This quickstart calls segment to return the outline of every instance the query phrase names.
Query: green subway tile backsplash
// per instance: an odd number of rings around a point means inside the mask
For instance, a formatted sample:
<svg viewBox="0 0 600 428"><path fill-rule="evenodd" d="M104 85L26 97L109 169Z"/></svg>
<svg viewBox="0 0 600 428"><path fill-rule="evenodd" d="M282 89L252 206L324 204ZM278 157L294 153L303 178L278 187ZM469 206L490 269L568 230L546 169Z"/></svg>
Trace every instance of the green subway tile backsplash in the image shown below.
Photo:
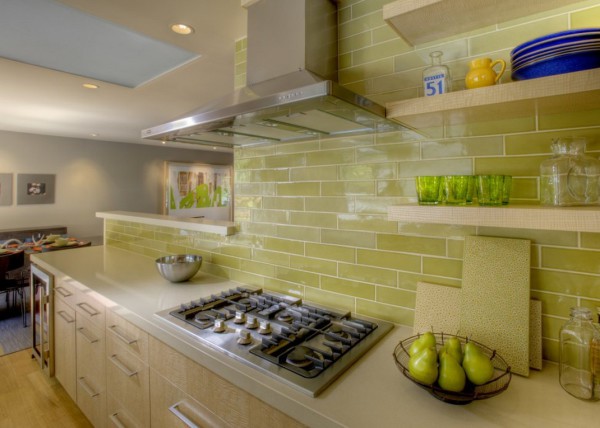
<svg viewBox="0 0 600 428"><path fill-rule="evenodd" d="M552 138L583 136L588 139L587 151L591 156L600 157L600 110L557 115L554 104L538 102L538 115L508 120L500 114L484 122L453 125L451 116L444 127L432 124L431 128L291 143L268 143L234 149L234 217L239 233L229 237L109 220L105 221L105 243L154 258L171 251L197 253L205 257L201 271L291 295L310 301L408 325L413 324L416 285L420 280L460 288L465 236L478 235L528 239L532 241L531 295L543 301L543 358L557 361L558 331L573 305L600 306L600 234L392 222L387 220L388 206L415 200L414 176L425 175L496 173L514 175L511 202L536 202L539 198L539 164L549 157ZM507 58L514 45L542 34L597 25L600 7L590 0L531 17L526 17L420 45L410 47L382 19L382 6L390 0L339 0L339 83L380 103L422 96L421 72L428 63L428 52L442 49L444 62L452 69L455 90L462 90L469 60L478 57ZM236 41L235 87L245 86L246 38ZM501 83L511 81L508 70Z"/></svg>

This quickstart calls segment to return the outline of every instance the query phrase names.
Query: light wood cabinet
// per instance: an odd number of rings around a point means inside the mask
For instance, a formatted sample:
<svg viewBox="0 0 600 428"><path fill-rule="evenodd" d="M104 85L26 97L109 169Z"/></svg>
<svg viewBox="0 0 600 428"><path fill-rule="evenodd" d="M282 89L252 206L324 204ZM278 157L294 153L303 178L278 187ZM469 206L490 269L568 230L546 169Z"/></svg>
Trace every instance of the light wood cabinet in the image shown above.
<svg viewBox="0 0 600 428"><path fill-rule="evenodd" d="M151 428L178 427L188 427L192 424L201 427L232 427L228 424L209 409L178 388L169 381L162 377L157 371L150 369L151 397Z"/></svg>
<svg viewBox="0 0 600 428"><path fill-rule="evenodd" d="M109 403L107 411L109 425L117 420L123 427L150 427L150 401L149 368L145 360L141 359L140 355L147 359L147 351L148 335L134 326L128 323L117 315L109 311L108 316L106 357L107 361L107 394L109 398Z"/></svg>
<svg viewBox="0 0 600 428"><path fill-rule="evenodd" d="M149 346L150 368L164 378L169 379L171 383L222 419L227 424L238 427L254 427L285 426L286 428L301 427L300 423L222 378L153 337L150 337ZM154 384L151 383L151 395L155 399ZM151 412L155 412L155 402L151 403Z"/></svg>
<svg viewBox="0 0 600 428"><path fill-rule="evenodd" d="M75 310L70 306L56 293L54 301L54 321L55 351L55 376L72 399L76 401L77 378L76 377L76 339Z"/></svg>
<svg viewBox="0 0 600 428"><path fill-rule="evenodd" d="M94 323L86 316L76 311L76 329L77 333L76 344L77 398L77 404L85 415L96 428L104 427L106 416L106 386L105 363L105 328Z"/></svg>

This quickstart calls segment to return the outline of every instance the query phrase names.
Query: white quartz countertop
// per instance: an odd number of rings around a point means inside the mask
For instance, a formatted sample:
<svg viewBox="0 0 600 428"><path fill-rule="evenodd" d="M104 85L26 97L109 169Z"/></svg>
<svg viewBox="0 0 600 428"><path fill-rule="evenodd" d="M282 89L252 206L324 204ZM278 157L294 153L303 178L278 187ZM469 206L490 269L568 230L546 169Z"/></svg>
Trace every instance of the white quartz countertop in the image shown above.
<svg viewBox="0 0 600 428"><path fill-rule="evenodd" d="M533 371L529 378L513 376L509 389L498 396L461 406L450 405L437 400L405 378L396 367L392 354L395 347L400 340L412 335L412 329L405 326L397 326L344 374L316 398L310 397L189 337L170 328L153 315L159 311L242 284L200 272L190 282L174 284L163 279L157 272L152 258L111 247L97 246L73 250L32 255L32 261L53 274L70 278L87 287L110 308L159 339L246 391L311 427L392 427L407 426L466 427L589 427L597 425L600 412L600 402L583 402L568 395L559 385L556 364L544 362L544 369L539 372Z"/></svg>

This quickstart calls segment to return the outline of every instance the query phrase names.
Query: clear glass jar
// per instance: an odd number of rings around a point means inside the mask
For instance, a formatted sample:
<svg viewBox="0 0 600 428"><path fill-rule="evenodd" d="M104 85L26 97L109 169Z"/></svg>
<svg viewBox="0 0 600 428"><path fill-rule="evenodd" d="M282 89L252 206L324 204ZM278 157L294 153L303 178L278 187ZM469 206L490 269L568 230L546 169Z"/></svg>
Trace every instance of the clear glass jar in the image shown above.
<svg viewBox="0 0 600 428"><path fill-rule="evenodd" d="M571 308L570 320L566 322L560 330L559 361L559 380L561 385L568 393L577 398L584 400L596 401L600 399L600 331L592 320L592 313L590 309L581 307Z"/></svg>
<svg viewBox="0 0 600 428"><path fill-rule="evenodd" d="M440 51L434 51L429 54L431 59L431 65L423 70L423 78L424 92L425 96L432 96L446 93L451 91L451 77L449 68L441 63L443 53Z"/></svg>
<svg viewBox="0 0 600 428"><path fill-rule="evenodd" d="M599 196L600 174L600 161L584 154L587 141L583 138L562 138L552 141L553 157L541 163L540 170L541 179L540 190L540 200L542 204L560 206L597 205L600 201Z"/></svg>

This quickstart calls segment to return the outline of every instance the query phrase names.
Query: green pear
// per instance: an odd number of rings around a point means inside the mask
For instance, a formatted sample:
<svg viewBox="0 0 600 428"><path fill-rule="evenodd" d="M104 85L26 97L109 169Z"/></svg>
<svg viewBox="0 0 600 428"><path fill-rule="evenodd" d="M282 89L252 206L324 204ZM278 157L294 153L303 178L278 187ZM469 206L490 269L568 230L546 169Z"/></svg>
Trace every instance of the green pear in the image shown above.
<svg viewBox="0 0 600 428"><path fill-rule="evenodd" d="M444 345L444 349L460 364L462 364L463 357L463 353L460 340L454 336L446 340Z"/></svg>
<svg viewBox="0 0 600 428"><path fill-rule="evenodd" d="M467 342L465 345L464 354L462 365L469 381L476 385L481 385L491 380L494 375L494 367L489 357L483 353L477 345L471 342Z"/></svg>
<svg viewBox="0 0 600 428"><path fill-rule="evenodd" d="M436 344L436 338L432 332L425 332L419 336L416 340L414 340L409 348L409 355L412 356L420 352L421 350L432 347L435 348Z"/></svg>
<svg viewBox="0 0 600 428"><path fill-rule="evenodd" d="M448 391L459 392L463 390L465 386L466 380L465 372L458 361L446 350L440 354L440 362L438 383L441 388Z"/></svg>
<svg viewBox="0 0 600 428"><path fill-rule="evenodd" d="M438 376L437 351L434 347L430 347L421 350L421 351L410 357L408 367L409 365L409 372L413 378L422 383L427 384L433 384L436 380Z"/></svg>

